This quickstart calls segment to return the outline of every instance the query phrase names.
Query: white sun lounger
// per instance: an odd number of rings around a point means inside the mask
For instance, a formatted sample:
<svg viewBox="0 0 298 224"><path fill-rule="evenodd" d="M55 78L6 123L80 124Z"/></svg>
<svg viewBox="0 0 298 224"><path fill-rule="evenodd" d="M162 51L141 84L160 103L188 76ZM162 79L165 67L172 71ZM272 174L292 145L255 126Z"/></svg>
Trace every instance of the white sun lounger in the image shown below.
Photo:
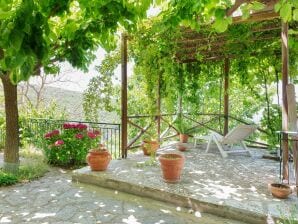
<svg viewBox="0 0 298 224"><path fill-rule="evenodd" d="M211 142L214 141L218 148L222 156L223 157L227 157L229 153L247 153L251 156L250 152L249 151L244 142L244 139L248 137L250 135L257 129L257 125L239 125L233 129L225 136L223 136L215 132L211 131L209 138L208 144L206 150L206 152L208 152L210 148ZM241 150L234 150L232 146L236 144L240 144L241 145L243 149ZM226 145L230 146L228 150L225 150L225 145Z"/></svg>

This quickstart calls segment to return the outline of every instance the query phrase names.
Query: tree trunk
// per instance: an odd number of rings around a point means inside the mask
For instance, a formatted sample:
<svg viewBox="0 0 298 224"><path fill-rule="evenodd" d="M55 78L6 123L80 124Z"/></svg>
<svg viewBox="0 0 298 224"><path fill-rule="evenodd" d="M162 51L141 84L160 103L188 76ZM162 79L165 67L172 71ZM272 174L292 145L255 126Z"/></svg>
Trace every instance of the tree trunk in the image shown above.
<svg viewBox="0 0 298 224"><path fill-rule="evenodd" d="M13 173L18 171L19 163L19 135L18 116L17 93L17 85L13 85L10 80L8 72L4 75L0 75L3 85L4 94L5 100L5 104L6 126L6 139L4 151L4 170Z"/></svg>

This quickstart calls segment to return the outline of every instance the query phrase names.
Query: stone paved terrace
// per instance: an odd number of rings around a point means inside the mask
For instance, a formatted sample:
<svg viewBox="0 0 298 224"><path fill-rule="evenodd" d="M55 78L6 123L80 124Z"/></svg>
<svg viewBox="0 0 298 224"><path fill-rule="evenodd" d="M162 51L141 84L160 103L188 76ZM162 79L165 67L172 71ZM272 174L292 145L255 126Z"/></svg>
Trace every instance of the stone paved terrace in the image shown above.
<svg viewBox="0 0 298 224"><path fill-rule="evenodd" d="M200 145L195 148L190 146L189 150L183 153L186 158L185 165L180 183L176 184L170 184L164 183L161 177L161 171L158 165L144 165L144 161L149 159L140 153L130 154L128 159L111 161L108 170L103 172L91 172L88 166L74 172L73 176L73 180L105 187L112 188L142 196L172 203L179 206L190 207L201 212L206 212L251 223L274 223L273 218L283 215L288 216L293 208L298 212L298 198L294 193L287 199L279 199L273 198L268 190L268 183L277 182L279 179L279 162L261 158L265 151L260 149L250 149L253 155L252 157L238 154L227 158L222 158L217 150L213 149L208 153L205 153L205 145ZM175 146L169 146L159 151L161 153L174 150ZM294 214L298 219L298 213Z"/></svg>
<svg viewBox="0 0 298 224"><path fill-rule="evenodd" d="M154 224L185 224L199 223L202 224L244 224L243 222L226 219L208 214L203 214L180 207L176 207L157 201L107 189L71 182L71 173L60 169L53 168L43 177L28 183L24 183L13 186L0 188L0 223L24 223L37 224L44 223L63 224L82 223L91 224L95 223L110 224Z"/></svg>

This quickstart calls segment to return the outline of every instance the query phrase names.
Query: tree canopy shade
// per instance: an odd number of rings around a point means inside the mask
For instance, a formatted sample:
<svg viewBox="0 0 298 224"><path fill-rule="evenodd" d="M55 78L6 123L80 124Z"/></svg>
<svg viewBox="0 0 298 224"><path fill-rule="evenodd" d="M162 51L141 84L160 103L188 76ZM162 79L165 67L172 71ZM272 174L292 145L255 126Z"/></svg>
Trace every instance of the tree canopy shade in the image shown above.
<svg viewBox="0 0 298 224"><path fill-rule="evenodd" d="M45 0L41 1L33 0L0 0L0 76L3 83L5 99L6 121L6 142L4 159L6 170L16 170L19 161L18 154L19 139L18 130L17 90L15 85L22 80L26 80L31 76L39 73L42 67L46 73L58 73L59 69L57 62L68 61L73 66L83 70L87 70L88 66L95 57L94 51L100 46L103 46L107 51L115 47L115 33L120 26L128 30L133 29L138 20L146 16L146 12L150 5L151 1L136 1L84 0L73 1Z"/></svg>

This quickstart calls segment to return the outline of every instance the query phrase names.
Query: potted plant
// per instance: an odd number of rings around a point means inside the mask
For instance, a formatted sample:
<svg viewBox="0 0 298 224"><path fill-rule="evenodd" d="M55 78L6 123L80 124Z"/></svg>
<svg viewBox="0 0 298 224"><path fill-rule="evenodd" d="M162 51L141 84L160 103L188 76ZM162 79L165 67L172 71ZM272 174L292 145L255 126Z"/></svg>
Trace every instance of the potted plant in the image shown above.
<svg viewBox="0 0 298 224"><path fill-rule="evenodd" d="M160 162L163 175L163 180L168 183L175 183L180 181L181 172L183 168L184 164L185 158L183 155L175 153L167 153L159 156L159 158L158 158Z"/></svg>
<svg viewBox="0 0 298 224"><path fill-rule="evenodd" d="M288 197L292 192L292 190L289 185L281 183L272 183L268 185L268 187L272 195L277 198L284 199Z"/></svg>
<svg viewBox="0 0 298 224"><path fill-rule="evenodd" d="M154 134L152 133L148 133L143 140L141 144L141 147L143 151L144 155L148 156L153 155L155 155L156 152L159 147L159 142L154 138Z"/></svg>
<svg viewBox="0 0 298 224"><path fill-rule="evenodd" d="M111 159L111 156L107 149L105 148L103 144L99 144L99 145L97 148L91 149L88 153L86 157L86 160L92 171L102 171L106 170L108 166Z"/></svg>
<svg viewBox="0 0 298 224"><path fill-rule="evenodd" d="M180 142L183 143L187 143L188 141L189 136L194 130L190 128L190 124L184 120L181 117L179 118L174 122L174 126L178 132L179 134Z"/></svg>

